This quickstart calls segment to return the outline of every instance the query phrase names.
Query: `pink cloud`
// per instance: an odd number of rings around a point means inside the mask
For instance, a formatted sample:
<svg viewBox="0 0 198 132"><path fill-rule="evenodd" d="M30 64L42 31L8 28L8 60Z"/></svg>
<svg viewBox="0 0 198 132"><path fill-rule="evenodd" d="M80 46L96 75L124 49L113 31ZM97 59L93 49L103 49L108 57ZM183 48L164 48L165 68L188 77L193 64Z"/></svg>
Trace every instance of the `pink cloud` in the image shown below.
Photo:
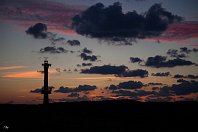
<svg viewBox="0 0 198 132"><path fill-rule="evenodd" d="M22 68L26 68L26 66L6 66L4 67L0 67L0 70L9 70Z"/></svg>
<svg viewBox="0 0 198 132"><path fill-rule="evenodd" d="M153 39L159 39L161 41L182 41L190 39L197 39L198 37L198 23L196 22L192 23L194 22L188 22L184 23L179 23L170 25L168 29L160 36Z"/></svg>
<svg viewBox="0 0 198 132"><path fill-rule="evenodd" d="M192 41L198 39L198 22L186 22L182 23L179 23L170 25L166 31L160 35L161 36L145 39L147 41L152 41L159 43L159 42L170 43L175 42L179 44L193 46L193 47L197 47L198 45L197 41Z"/></svg>
<svg viewBox="0 0 198 132"><path fill-rule="evenodd" d="M11 0L13 1L0 2L0 19L5 21L9 21L28 27L35 24L39 22L44 23L48 25L48 29L56 30L56 31L60 30L65 33L70 33L66 27L68 27L71 25L71 21L72 17L80 12L86 8L85 6L75 5L66 5L56 2L54 2L46 0Z"/></svg>
<svg viewBox="0 0 198 132"><path fill-rule="evenodd" d="M30 79L34 79L32 78L37 79L43 78L43 74L40 73L42 72L36 71L22 71L18 72L10 72L4 73L4 75L0 77L7 78L19 78ZM55 74L58 72L54 69L50 69L49 72L51 74Z"/></svg>

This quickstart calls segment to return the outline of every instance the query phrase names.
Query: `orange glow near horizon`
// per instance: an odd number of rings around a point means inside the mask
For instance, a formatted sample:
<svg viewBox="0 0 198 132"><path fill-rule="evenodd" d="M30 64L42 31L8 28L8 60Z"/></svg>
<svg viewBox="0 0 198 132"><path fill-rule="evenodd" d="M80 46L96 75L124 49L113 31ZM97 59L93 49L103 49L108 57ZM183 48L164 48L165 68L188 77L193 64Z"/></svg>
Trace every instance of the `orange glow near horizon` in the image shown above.
<svg viewBox="0 0 198 132"><path fill-rule="evenodd" d="M26 68L28 66L6 66L4 67L0 67L0 70L8 70L15 69Z"/></svg>
<svg viewBox="0 0 198 132"><path fill-rule="evenodd" d="M35 78L38 79L43 78L43 76L40 72L36 71L23 71L21 72L10 72L4 73L6 74L1 77L6 78L25 78L23 79L27 78L25 79L31 79ZM55 69L51 69L50 68L49 73L56 73L56 70Z"/></svg>

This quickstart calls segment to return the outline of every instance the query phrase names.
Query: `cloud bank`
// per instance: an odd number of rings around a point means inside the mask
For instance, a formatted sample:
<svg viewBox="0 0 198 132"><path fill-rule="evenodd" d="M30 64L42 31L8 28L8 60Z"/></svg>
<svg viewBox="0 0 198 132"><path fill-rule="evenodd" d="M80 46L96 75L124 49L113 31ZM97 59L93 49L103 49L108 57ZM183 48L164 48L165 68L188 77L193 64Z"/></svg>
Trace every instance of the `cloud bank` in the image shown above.
<svg viewBox="0 0 198 132"><path fill-rule="evenodd" d="M127 12L125 15L122 11L122 8L121 3L117 2L112 5L105 7L102 3L98 3L90 7L86 10L82 12L78 15L74 16L72 20L72 26L74 30L78 33L82 35L98 38L109 38L113 40L112 38L116 37L121 38L144 38L149 37L156 36L160 35L163 31L165 31L170 24L181 21L182 17L173 14L162 7L161 4L155 4L151 6L147 12L143 15L139 14L135 11L131 12Z"/></svg>

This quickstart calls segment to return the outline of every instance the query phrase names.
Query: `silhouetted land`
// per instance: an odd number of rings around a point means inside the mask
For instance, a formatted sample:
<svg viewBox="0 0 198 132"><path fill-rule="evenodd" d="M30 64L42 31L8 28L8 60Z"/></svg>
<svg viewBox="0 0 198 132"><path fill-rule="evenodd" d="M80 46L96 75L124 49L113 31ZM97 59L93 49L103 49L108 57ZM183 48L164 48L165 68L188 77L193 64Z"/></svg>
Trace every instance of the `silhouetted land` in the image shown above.
<svg viewBox="0 0 198 132"><path fill-rule="evenodd" d="M164 103L142 103L133 101L125 100L113 101L86 102L61 103L57 103L51 104L47 106L39 105L25 105L3 104L0 105L0 115L1 127L0 131L14 131L19 132L23 131L30 132L69 132L73 131L98 132L105 132L118 131L123 132L130 131L130 132L143 130L146 131L158 131L156 132L165 131L174 131L176 132L181 131L185 131L189 132L193 129L197 130L198 102L186 102ZM7 130L2 126L9 126L9 129Z"/></svg>

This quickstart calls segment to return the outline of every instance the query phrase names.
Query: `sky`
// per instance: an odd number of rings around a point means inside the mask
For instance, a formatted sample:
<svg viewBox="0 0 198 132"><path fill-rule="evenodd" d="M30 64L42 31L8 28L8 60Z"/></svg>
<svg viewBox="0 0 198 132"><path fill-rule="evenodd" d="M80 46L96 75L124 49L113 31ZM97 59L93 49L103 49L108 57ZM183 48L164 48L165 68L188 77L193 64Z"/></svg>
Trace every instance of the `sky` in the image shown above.
<svg viewBox="0 0 198 132"><path fill-rule="evenodd" d="M50 97L50 102L81 101L92 101L112 99L130 99L145 102L152 101L156 102L193 101L198 101L198 17L197 0L111 0L6 0L1 0L0 5L0 103L31 104L38 104L42 103L43 97L39 90L43 87L43 69L42 65L43 61L47 59L52 66L49 69L49 86L54 89Z"/></svg>

